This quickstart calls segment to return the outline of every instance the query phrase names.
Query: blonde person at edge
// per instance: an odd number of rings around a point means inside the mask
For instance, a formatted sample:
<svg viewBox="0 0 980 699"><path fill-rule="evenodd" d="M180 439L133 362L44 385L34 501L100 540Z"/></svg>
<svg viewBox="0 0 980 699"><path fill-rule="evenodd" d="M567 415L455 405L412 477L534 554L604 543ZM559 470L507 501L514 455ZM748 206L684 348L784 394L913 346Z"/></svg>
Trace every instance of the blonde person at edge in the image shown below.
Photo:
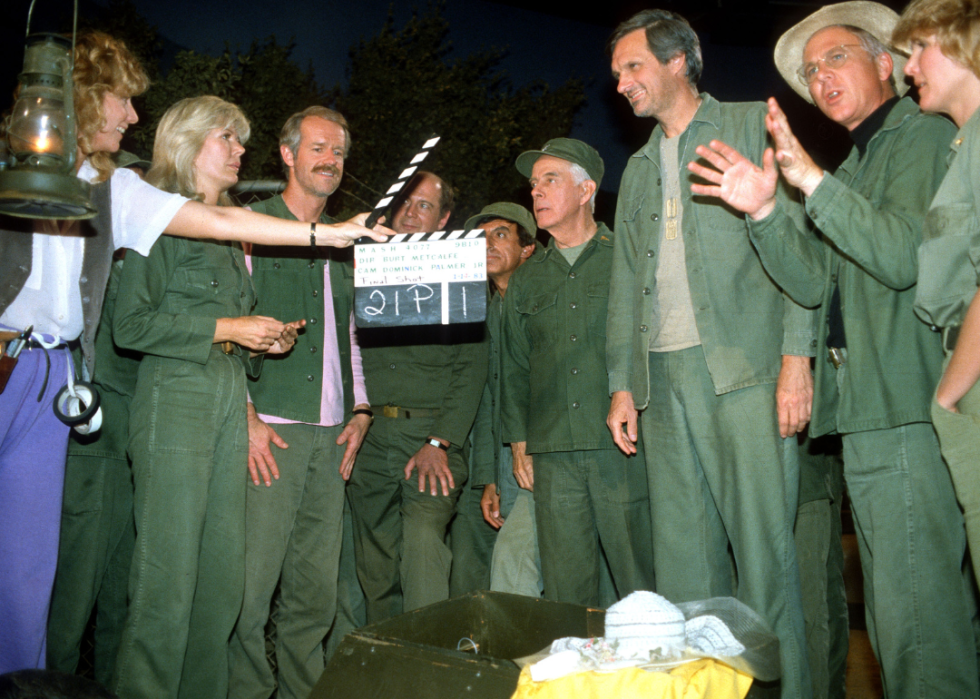
<svg viewBox="0 0 980 699"><path fill-rule="evenodd" d="M101 213L89 222L37 221L0 217L0 346L32 324L35 332L0 398L0 527L0 641L0 673L45 666L46 626L57 557L68 428L56 419L51 406L71 367L69 345L82 347L82 375L91 377L95 369L95 336L114 249L126 247L145 255L162 232L177 236L242 240L270 244L309 245L311 224L281 220L236 208L212 206L153 188L127 169L114 170L111 158L128 127L138 121L130 99L146 90L150 82L138 61L122 42L98 31L79 35L75 48L73 79L79 141L78 176L93 184L93 201ZM316 225L313 238L318 245L346 246L362 235L385 241L385 236L357 225L363 216L345 223Z"/></svg>
<svg viewBox="0 0 980 699"><path fill-rule="evenodd" d="M119 652L114 686L120 697L223 697L227 694L226 645L241 607L244 573L245 466L248 454L245 373L258 374L261 353L289 351L301 323L284 324L274 318L249 315L256 298L241 247L221 242L162 237L145 256L131 253L124 264L114 320L114 338L118 346L143 353L131 410L129 451L133 464L137 540L129 581L130 603ZM211 95L179 101L164 114L156 133L153 164L145 179L164 190L201 200L207 205L231 205L227 190L236 184L250 125L237 107Z"/></svg>
<svg viewBox="0 0 980 699"><path fill-rule="evenodd" d="M980 3L976 0L915 0L903 12L892 36L897 46L909 46L912 53L904 69L918 87L921 110L949 115L959 129L948 154L950 168L935 196L925 220L919 256L919 275L915 311L925 322L943 329L945 368L932 405L932 418L964 517L975 573L980 577L980 399L980 291L977 287L980 262L980 77Z"/></svg>
<svg viewBox="0 0 980 699"><path fill-rule="evenodd" d="M980 697L973 617L977 610L973 583L962 572L967 546L964 519L930 419L930 398L943 369L940 337L915 317L914 306L919 269L917 254L929 205L947 173L946 154L955 129L946 119L922 112L906 92L901 71L907 59L889 45L898 14L881 4L864 0L825 6L785 32L775 46L774 61L786 83L846 131L855 146L833 174L818 166L795 137L785 114L771 98L765 122L776 147L765 152L761 165L749 161L719 139L696 150L712 168L693 162L688 167L710 184L691 185L694 195L717 196L748 215L749 235L768 272L800 303L820 306L818 344L827 351L815 364L815 392L810 437L837 432L842 438L845 479L858 541L864 584L865 614L870 642L881 667L883 693L891 699ZM811 226L798 226L772 196L780 179L800 190Z"/></svg>

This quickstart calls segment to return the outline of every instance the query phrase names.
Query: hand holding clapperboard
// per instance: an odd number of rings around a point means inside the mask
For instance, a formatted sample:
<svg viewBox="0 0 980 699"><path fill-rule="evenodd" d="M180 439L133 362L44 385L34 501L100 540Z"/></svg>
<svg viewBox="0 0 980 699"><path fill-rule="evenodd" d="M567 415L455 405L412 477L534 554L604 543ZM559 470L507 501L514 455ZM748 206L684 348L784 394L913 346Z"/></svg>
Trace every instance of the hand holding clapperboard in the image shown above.
<svg viewBox="0 0 980 699"><path fill-rule="evenodd" d="M354 305L355 323L360 328L481 322L486 318L486 249L485 232L480 229L392 235L386 243L378 243L367 238L360 239L354 247L355 287ZM376 206L365 225L371 228L387 209L389 221L420 179L416 173L420 164L440 139L431 137Z"/></svg>

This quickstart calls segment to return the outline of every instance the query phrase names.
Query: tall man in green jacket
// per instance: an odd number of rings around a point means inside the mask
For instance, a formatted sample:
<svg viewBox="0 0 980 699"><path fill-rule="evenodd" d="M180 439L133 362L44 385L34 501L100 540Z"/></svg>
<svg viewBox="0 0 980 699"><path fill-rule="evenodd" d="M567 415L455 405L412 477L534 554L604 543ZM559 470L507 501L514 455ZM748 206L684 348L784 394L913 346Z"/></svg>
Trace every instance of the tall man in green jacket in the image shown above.
<svg viewBox="0 0 980 699"><path fill-rule="evenodd" d="M745 217L715 201L692 197L685 164L698 146L714 139L730 140L759 163L766 145L765 104L721 103L695 88L703 65L697 36L684 19L667 11L647 10L620 25L611 39L613 76L637 115L658 120L648 143L629 160L619 193L608 327L608 387L613 396L607 423L619 448L630 454L637 441L637 411L641 411L650 491L658 592L676 603L735 593L729 546L734 557L738 598L759 613L780 637L783 697L810 697L799 577L793 536L799 476L796 434L807 423L812 392L813 314L792 301L772 282L748 239ZM780 192L788 213L803 223L803 211Z"/></svg>
<svg viewBox="0 0 980 699"><path fill-rule="evenodd" d="M605 168L598 151L581 141L559 138L550 140L541 150L522 153L516 161L517 169L530 180L536 223L553 237L549 245L511 275L502 313L502 440L511 444L516 479L521 487L533 491L545 598L598 607L601 557L605 554L619 598L654 586L646 474L642 459L621 454L603 424L610 405L606 397L605 330L614 237L605 224L593 220L594 198Z"/></svg>
<svg viewBox="0 0 980 699"><path fill-rule="evenodd" d="M357 572L365 595L367 622L371 623L448 598L452 553L446 541L447 529L468 473L461 449L473 424L487 373L487 351L483 323L461 325L382 328L359 330L366 383L376 420L363 446L348 491L353 519ZM452 188L432 172L425 175L393 217L392 226L397 233L433 232L444 228L452 211Z"/></svg>
<svg viewBox="0 0 980 699"><path fill-rule="evenodd" d="M324 670L323 640L333 623L336 609L345 489L359 447L371 421L352 320L353 272L349 254L333 249L291 249L253 245L249 262L258 298L256 314L306 319L305 329L290 354L266 358L260 380L249 383L249 485L246 504L245 600L229 647L230 696L237 699L269 697L278 685L278 696L306 698ZM331 109L315 106L289 117L281 132L280 151L287 174L287 186L281 195L252 206L255 211L290 220L333 223L324 213L327 199L339 187L351 142L345 118ZM277 682L266 656L265 631L277 582L280 586L276 634Z"/></svg>
<svg viewBox="0 0 980 699"><path fill-rule="evenodd" d="M869 636L882 669L883 690L888 697L966 697L980 694L976 649L970 621L975 609L972 591L961 574L966 545L963 519L930 420L930 401L943 364L940 337L914 316L918 251L924 217L946 170L946 155L956 127L941 117L921 114L911 98L900 99L903 58L886 47L898 15L884 6L860 1L825 7L789 30L776 45L776 64L787 83L831 119L849 130L855 147L833 176L817 166L796 140L775 100L770 100L767 124L773 135L783 178L804 193L807 214L822 236L786 216L785 206L773 198L778 176L770 151L762 163L749 163L725 141L697 151L716 168L692 167L713 184L694 187L697 194L720 196L731 205L749 214L751 237L770 273L796 299L807 306L821 305L815 400L810 434L843 434L844 472L860 548Z"/></svg>

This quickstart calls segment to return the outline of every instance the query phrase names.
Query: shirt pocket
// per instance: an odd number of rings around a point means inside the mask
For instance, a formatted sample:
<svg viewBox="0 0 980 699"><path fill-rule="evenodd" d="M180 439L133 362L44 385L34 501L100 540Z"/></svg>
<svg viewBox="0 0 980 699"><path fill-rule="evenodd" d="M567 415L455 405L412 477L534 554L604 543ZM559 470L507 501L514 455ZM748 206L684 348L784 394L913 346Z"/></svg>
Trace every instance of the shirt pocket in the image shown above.
<svg viewBox="0 0 980 699"><path fill-rule="evenodd" d="M525 324L532 346L541 347L548 346L555 341L558 332L557 293L546 293L531 296L519 303L517 309Z"/></svg>
<svg viewBox="0 0 980 699"><path fill-rule="evenodd" d="M243 315L243 307L250 304L250 288L243 287L240 275L230 265L223 267L179 268L175 271L169 294L175 311L197 311L201 314L223 314L230 317Z"/></svg>
<svg viewBox="0 0 980 699"><path fill-rule="evenodd" d="M653 211L645 196L625 203L622 208L621 220L616 223L621 223L627 244L632 254L626 256L628 261L632 267L638 255L645 254L648 248L652 250L652 237L659 233L659 211L653 214L654 218L650 218L650 214L646 213L647 210ZM651 241L645 242L642 230L645 226L653 232L649 234ZM616 235L620 238L620 227L617 226Z"/></svg>
<svg viewBox="0 0 980 699"><path fill-rule="evenodd" d="M606 330L608 311L609 282L596 282L589 285L587 289L589 319L590 325L590 330L596 335L602 337L606 337Z"/></svg>

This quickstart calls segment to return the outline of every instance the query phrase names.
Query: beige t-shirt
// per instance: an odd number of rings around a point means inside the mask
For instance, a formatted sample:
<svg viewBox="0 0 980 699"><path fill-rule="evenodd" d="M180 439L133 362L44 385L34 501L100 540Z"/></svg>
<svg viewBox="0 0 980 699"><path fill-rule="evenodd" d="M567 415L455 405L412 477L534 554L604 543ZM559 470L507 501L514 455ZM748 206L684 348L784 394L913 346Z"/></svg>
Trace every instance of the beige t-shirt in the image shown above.
<svg viewBox="0 0 980 699"><path fill-rule="evenodd" d="M656 292L651 326L650 351L661 352L680 350L701 344L696 324L686 268L685 245L682 233L682 222L683 208L680 194L679 137L663 138L661 142L661 167L663 187L663 207L660 232L661 237L656 275Z"/></svg>

